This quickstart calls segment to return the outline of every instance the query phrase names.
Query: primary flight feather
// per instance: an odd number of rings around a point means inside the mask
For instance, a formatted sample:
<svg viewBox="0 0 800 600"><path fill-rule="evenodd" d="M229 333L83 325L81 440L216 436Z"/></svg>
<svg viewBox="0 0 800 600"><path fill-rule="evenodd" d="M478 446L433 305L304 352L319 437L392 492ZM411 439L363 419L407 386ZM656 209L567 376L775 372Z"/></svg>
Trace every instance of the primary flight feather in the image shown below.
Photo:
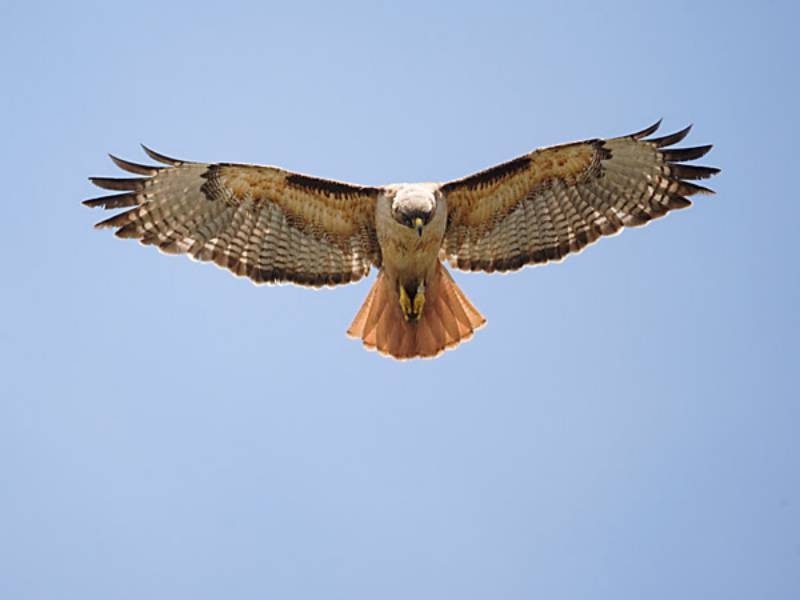
<svg viewBox="0 0 800 600"><path fill-rule="evenodd" d="M96 186L121 193L84 201L87 206L128 209L95 225L115 228L118 237L135 238L169 253L186 253L200 261L211 261L257 283L292 283L319 287L354 282L367 275L372 266L379 268L378 277L347 332L369 348L399 359L436 356L470 338L486 321L451 278L442 261L458 269L487 272L516 270L524 266L557 260L625 227L641 225L674 209L690 206L689 196L712 191L694 182L720 172L715 168L684 164L705 155L712 146L671 148L687 136L691 128L653 139L658 123L638 133L604 140L596 139L544 148L464 178L446 183L401 184L362 186L312 177L269 166L197 163L173 159L144 147L146 153L162 166L146 166L111 157L118 167L142 178L90 178Z"/></svg>

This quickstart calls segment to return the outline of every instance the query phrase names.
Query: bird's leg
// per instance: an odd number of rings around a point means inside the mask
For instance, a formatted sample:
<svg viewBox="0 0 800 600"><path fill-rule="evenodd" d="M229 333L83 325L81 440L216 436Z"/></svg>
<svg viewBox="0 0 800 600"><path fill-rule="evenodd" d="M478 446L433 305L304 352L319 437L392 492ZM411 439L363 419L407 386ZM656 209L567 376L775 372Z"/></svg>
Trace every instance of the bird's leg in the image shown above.
<svg viewBox="0 0 800 600"><path fill-rule="evenodd" d="M401 284L399 287L399 302L403 316L406 321L410 321L409 320L413 313L413 309L411 301L405 287Z"/></svg>
<svg viewBox="0 0 800 600"><path fill-rule="evenodd" d="M425 284L424 279L419 285L413 301L413 311L415 315L415 320L419 320L421 317L425 302Z"/></svg>
<svg viewBox="0 0 800 600"><path fill-rule="evenodd" d="M403 316L406 321L418 321L421 316L425 301L425 284L424 281L418 284L416 291L412 300L404 285L399 285L399 302Z"/></svg>

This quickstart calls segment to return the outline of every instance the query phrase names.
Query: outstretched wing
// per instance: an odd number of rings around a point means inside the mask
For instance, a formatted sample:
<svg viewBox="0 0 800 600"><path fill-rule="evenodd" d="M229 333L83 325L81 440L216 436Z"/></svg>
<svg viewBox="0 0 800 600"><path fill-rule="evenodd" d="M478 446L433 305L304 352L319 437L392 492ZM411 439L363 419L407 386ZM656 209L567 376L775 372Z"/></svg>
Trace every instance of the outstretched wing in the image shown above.
<svg viewBox="0 0 800 600"><path fill-rule="evenodd" d="M144 177L118 179L94 177L90 180L99 187L124 193L84 201L85 205L112 209L134 207L99 223L96 227L114 227L118 237L139 239L141 243L155 245L167 253L186 253L201 261L212 261L240 276L247 276L257 283L291 282L311 286L333 285L355 281L366 275L372 264L380 264L380 253L374 229L375 204L381 188L359 186L311 177L268 166L192 163L169 158L144 148L151 158L168 166L163 167L145 166L110 157L120 168Z"/></svg>
<svg viewBox="0 0 800 600"><path fill-rule="evenodd" d="M660 122L636 134L605 140L597 139L541 149L503 164L442 186L448 204L448 225L443 245L444 255L454 267L466 270L499 271L516 270L525 265L559 260L604 236L616 233L623 227L641 225L672 210L690 206L687 196L713 191L689 181L707 178L720 171L715 168L680 164L701 157L710 150L711 145L688 148L667 148L685 138L691 128L659 138L644 139L657 130Z"/></svg>

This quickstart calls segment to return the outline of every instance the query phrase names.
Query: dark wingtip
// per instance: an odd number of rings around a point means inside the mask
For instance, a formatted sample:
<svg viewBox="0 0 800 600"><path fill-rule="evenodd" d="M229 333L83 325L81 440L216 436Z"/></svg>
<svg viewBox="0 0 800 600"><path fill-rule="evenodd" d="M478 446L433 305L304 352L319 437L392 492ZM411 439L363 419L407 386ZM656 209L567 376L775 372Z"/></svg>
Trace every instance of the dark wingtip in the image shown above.
<svg viewBox="0 0 800 600"><path fill-rule="evenodd" d="M681 180L679 183L680 184L679 191L680 195L685 196L690 196L696 194L709 195L713 195L715 194L714 190L704 186L696 184Z"/></svg>
<svg viewBox="0 0 800 600"><path fill-rule="evenodd" d="M652 134L653 133L658 130L661 125L663 119L659 118L655 123L648 127L636 133L629 135L634 139L638 140Z"/></svg>
<svg viewBox="0 0 800 600"><path fill-rule="evenodd" d="M672 162L679 162L693 160L703 157L712 149L713 145L706 145L687 148L680 148L661 150L660 151L665 160Z"/></svg>
<svg viewBox="0 0 800 600"><path fill-rule="evenodd" d="M150 176L157 174L161 167L151 166L134 163L120 158L114 155L109 153L108 156L116 166L126 171L136 174Z"/></svg>
<svg viewBox="0 0 800 600"><path fill-rule="evenodd" d="M88 207L101 207L107 209L134 206L139 205L139 200L137 194L132 192L120 194L111 195L83 200L82 204Z"/></svg>
<svg viewBox="0 0 800 600"><path fill-rule="evenodd" d="M130 223L131 214L137 209L131 209L117 214L99 222L94 225L96 229L115 227L121 227L126 224Z"/></svg>
<svg viewBox="0 0 800 600"><path fill-rule="evenodd" d="M144 185L147 180L143 178L117 178L95 177L90 177L89 180L95 185L101 188L110 190L131 191L141 191L144 187Z"/></svg>
<svg viewBox="0 0 800 600"><path fill-rule="evenodd" d="M680 179L685 180L692 180L707 179L719 173L720 169L713 167L709 167L674 163L669 166L671 174Z"/></svg>
<svg viewBox="0 0 800 600"><path fill-rule="evenodd" d="M172 166L178 166L187 162L178 159L172 158L154 151L143 144L140 144L145 153L152 159L158 162Z"/></svg>
<svg viewBox="0 0 800 600"><path fill-rule="evenodd" d="M687 137L693 126L693 124L689 124L688 126L681 130L672 134L657 138L653 138L645 141L652 144L659 148L675 144Z"/></svg>

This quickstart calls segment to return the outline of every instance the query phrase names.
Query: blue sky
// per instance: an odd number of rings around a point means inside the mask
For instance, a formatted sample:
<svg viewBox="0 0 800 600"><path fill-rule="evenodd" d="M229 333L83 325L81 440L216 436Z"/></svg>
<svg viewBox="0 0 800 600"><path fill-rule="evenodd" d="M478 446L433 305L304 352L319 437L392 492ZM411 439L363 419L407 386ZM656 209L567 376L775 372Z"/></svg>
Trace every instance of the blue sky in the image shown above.
<svg viewBox="0 0 800 600"><path fill-rule="evenodd" d="M4 188L4 281L0 327L0 595L4 598L461 598L797 598L800 594L800 408L797 395L798 344L797 195L793 188L798 138L797 9L788 1L765 4L701 2L409 3L201 3L0 3ZM490 322L474 340L434 361L397 363L366 352L343 334L372 282L330 290L254 286L211 266L167 256L90 228L102 216L79 203L98 194L85 177L116 174L106 152L141 161L140 143L191 160L257 162L360 183L454 179L544 145L638 130L663 116L666 133L695 122L688 144L716 144L704 163L724 169L711 183L718 195L697 200L695 207L600 243L560 264L501 276L454 273L458 282Z"/></svg>

